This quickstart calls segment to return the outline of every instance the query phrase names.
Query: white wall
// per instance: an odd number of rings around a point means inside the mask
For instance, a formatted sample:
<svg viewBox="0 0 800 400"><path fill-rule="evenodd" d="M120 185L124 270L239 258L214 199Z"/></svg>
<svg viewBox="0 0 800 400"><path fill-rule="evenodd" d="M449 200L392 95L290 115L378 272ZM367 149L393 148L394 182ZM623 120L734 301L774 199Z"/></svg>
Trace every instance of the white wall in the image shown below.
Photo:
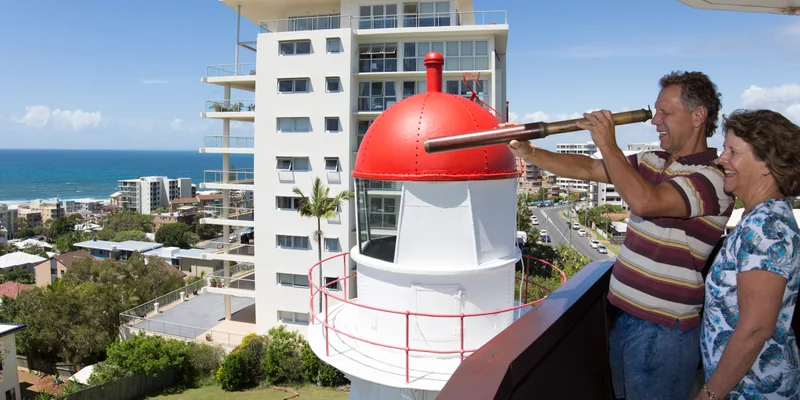
<svg viewBox="0 0 800 400"><path fill-rule="evenodd" d="M261 333L278 324L277 310L309 313L309 289L278 287L276 273L307 274L309 268L317 262L317 250L312 236L316 226L316 220L300 217L296 211L279 210L276 206L276 196L295 197L291 190L297 186L307 195L310 191L313 180L318 176L334 195L342 190L353 190L349 174L352 167L352 112L355 105L351 60L355 51L352 31L347 29L260 34L258 38L256 103L261 105L257 110L255 126L255 170L258 180L255 196L257 236L256 264L257 268L257 328ZM355 223L350 206L344 206L338 225L323 219L321 228L327 238L338 237L343 250L351 247L350 232ZM277 117L309 117L311 126L311 133L277 133ZM278 173L276 169L276 157L301 157L309 157L309 172ZM279 94L277 82L279 78L310 78L311 93ZM308 55L279 56L279 41L309 39L312 43L312 53ZM277 248L276 235L307 236L312 247L305 250ZM341 171L330 179L324 169L325 157L338 157ZM342 41L343 53L327 54L326 38L337 37ZM326 93L326 77L339 77L343 91L338 93ZM339 117L342 131L334 133L325 132L325 117ZM340 262L323 273L329 277L342 277ZM290 323L289 328L296 328L303 334L306 327Z"/></svg>
<svg viewBox="0 0 800 400"><path fill-rule="evenodd" d="M5 398L7 391L14 389L17 400L22 398L20 390L17 366L17 355L15 339L15 334L11 334L0 338L0 344L5 352L3 361L2 380L0 380L0 398Z"/></svg>

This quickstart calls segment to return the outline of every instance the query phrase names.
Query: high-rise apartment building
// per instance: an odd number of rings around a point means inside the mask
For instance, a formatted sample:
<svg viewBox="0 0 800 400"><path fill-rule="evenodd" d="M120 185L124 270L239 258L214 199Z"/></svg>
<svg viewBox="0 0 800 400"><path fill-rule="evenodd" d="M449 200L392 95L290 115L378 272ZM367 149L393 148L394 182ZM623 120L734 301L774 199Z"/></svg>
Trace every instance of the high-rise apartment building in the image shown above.
<svg viewBox="0 0 800 400"><path fill-rule="evenodd" d="M170 201L179 198L193 197L193 190L192 183L190 178L180 178L172 179L161 176L151 176L134 179L118 180L118 192L113 195L120 194L120 206L127 206L131 210L144 214L152 214L154 210L160 207L167 207Z"/></svg>
<svg viewBox="0 0 800 400"><path fill-rule="evenodd" d="M590 189L590 182L567 178L557 177L557 184L565 194L568 191L572 193L578 193L580 197L589 197ZM563 154L579 154L588 156L592 156L597 150L597 146L592 142L590 141L585 143L557 144L556 152Z"/></svg>
<svg viewBox="0 0 800 400"><path fill-rule="evenodd" d="M238 37L242 29L237 25L237 46L233 65L210 66L203 81L223 87L221 99L209 99L203 117L223 120L223 135L207 138L204 152L258 154L251 170L230 170L224 157L221 171L207 171L203 188L223 189L223 202L227 208L228 190L254 190L256 238L255 256L246 260L238 255L212 255L228 261L255 261L255 312L258 332L283 323L303 333L310 320L308 269L317 262L316 220L298 215L299 198L292 190L296 187L308 194L316 177L335 194L342 190L355 190L351 174L360 145L371 123L394 104L425 90L424 56L434 50L445 57L443 91L470 98L472 94L464 80L465 73L473 74L469 84L481 99L506 115L506 52L508 29L505 11L474 11L470 0L424 2L276 0L220 0L240 14L239 24L258 24L258 39ZM345 203L335 218L321 220L323 258L346 251L356 244L355 205L352 201ZM371 198L368 209L372 227L382 226L389 231L396 228L399 195L387 181L384 194ZM236 121L254 123L254 137L231 137L230 123ZM325 282L339 278L345 273L341 265L322 268ZM254 56L256 63L240 64L241 58ZM247 293L228 290L236 295L254 296Z"/></svg>

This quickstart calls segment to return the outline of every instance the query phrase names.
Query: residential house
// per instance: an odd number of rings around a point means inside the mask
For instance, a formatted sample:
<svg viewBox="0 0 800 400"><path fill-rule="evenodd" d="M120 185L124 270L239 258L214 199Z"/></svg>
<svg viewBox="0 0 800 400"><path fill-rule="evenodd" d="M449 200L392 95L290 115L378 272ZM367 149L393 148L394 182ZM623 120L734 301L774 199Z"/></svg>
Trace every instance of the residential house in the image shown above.
<svg viewBox="0 0 800 400"><path fill-rule="evenodd" d="M147 258L157 257L177 268L186 275L197 276L208 275L223 268L223 262L218 260L203 259L202 254L209 253L216 251L213 249L181 249L177 247L162 247L160 248L148 251L142 254Z"/></svg>
<svg viewBox="0 0 800 400"><path fill-rule="evenodd" d="M135 251L142 254L148 251L162 247L164 246L160 243L136 241L131 240L122 242L113 242L93 239L93 240L86 241L74 244L74 247L86 249L94 258L101 260L110 258L117 260L127 260Z"/></svg>
<svg viewBox="0 0 800 400"><path fill-rule="evenodd" d="M46 258L36 255L29 254L24 252L19 251L17 252L9 253L0 257L0 270L3 273L11 271L19 271L23 270L29 273L34 273L34 266L46 260Z"/></svg>
<svg viewBox="0 0 800 400"><path fill-rule="evenodd" d="M8 281L0 284L0 300L4 297L8 297L12 299L16 299L18 294L24 291L34 290L34 286L12 281Z"/></svg>
<svg viewBox="0 0 800 400"><path fill-rule="evenodd" d="M17 355L15 334L27 327L23 324L0 324L0 347L3 353L3 359L0 365L2 376L0 383L0 396L7 400L15 400L23 398L20 390L19 379L17 368Z"/></svg>
<svg viewBox="0 0 800 400"><path fill-rule="evenodd" d="M35 278L36 286L46 286L62 276L68 269L72 267L73 262L77 259L84 258L90 258L94 259L91 254L82 250L81 250L55 255L44 261L38 264L34 267L35 273Z"/></svg>

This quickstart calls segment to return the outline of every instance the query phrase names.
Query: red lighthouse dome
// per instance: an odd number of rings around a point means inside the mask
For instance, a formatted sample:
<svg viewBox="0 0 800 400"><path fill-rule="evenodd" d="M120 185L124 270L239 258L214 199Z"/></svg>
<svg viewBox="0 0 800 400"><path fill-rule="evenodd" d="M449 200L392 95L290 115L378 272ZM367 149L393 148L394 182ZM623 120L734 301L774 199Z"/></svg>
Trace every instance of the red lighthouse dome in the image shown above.
<svg viewBox="0 0 800 400"><path fill-rule="evenodd" d="M383 111L368 129L359 149L353 174L355 178L392 181L459 181L515 178L517 174L514 155L503 144L428 155L423 148L425 139L473 132L490 129L497 126L499 122L495 116L479 105L463 97L442 92L442 68L445 60L440 53L432 52L425 56L425 64L427 68L427 92L403 100Z"/></svg>

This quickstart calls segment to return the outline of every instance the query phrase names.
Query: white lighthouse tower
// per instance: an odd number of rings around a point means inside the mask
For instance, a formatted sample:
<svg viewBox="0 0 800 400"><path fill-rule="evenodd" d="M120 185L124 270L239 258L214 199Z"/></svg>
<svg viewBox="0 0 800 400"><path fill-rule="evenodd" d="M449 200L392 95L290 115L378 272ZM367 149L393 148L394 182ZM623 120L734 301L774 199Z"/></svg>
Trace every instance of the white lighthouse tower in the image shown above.
<svg viewBox="0 0 800 400"><path fill-rule="evenodd" d="M424 139L490 129L498 125L498 119L484 108L466 98L441 92L443 57L438 52L426 55L427 92L405 99L384 111L371 126L361 145L353 173L356 183L358 244L349 253L357 268L357 279L348 279L357 287L357 298L345 299L340 292L312 288L312 320L307 336L312 349L321 359L345 373L351 381L350 399L434 399L463 359L511 324L519 311L514 311L515 265L521 256L516 244L516 190L518 173L513 156L504 144L429 155L423 149ZM310 270L311 283L317 275L316 266ZM319 295L327 298L320 310Z"/></svg>

